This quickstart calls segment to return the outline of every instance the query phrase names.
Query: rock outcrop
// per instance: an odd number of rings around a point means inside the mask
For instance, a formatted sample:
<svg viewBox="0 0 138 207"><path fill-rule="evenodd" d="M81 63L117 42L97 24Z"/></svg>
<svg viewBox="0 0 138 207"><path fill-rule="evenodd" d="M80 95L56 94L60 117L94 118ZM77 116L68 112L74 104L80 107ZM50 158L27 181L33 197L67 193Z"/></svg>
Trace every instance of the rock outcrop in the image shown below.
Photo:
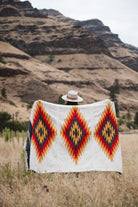
<svg viewBox="0 0 138 207"><path fill-rule="evenodd" d="M43 14L36 8L34 9L29 1L19 2L21 1L11 0L1 0L0 5L1 9L0 7L0 17L15 16L24 16L38 18L45 18L48 16Z"/></svg>
<svg viewBox="0 0 138 207"><path fill-rule="evenodd" d="M47 11L43 12L33 8L30 3L26 1L24 2L17 1L11 0L13 1L4 1L1 3L0 16L3 17L7 17L11 16L14 17L10 19L10 24L8 24L8 18L5 23L0 21L0 29L1 27L0 38L1 40L9 42L18 48L28 53L33 56L39 55L54 54L75 54L79 53L92 54L101 54L103 53L111 56L110 52L104 42L99 36L93 35L87 30L78 25L60 24L62 23L57 24L55 20L49 20ZM51 10L53 15L56 16L57 11ZM34 18L29 22L27 18ZM12 9L12 12L6 12L10 9L8 8ZM17 20L16 16L21 16Z"/></svg>
<svg viewBox="0 0 138 207"><path fill-rule="evenodd" d="M131 45L126 44L122 42L117 34L112 33L109 27L104 25L101 21L97 19L93 19L84 21L80 21L69 18L64 16L59 12L53 9L41 9L43 10L34 9L29 1L22 2L15 0L0 0L0 17L7 18L10 16L16 19L13 20L4 19L4 21L0 21L0 40L11 42L15 46L27 53L34 56L38 55L55 54L72 54L83 53L92 54L96 53L99 54L103 53L112 56L127 66L131 68L136 71L138 71L138 48ZM33 18L34 20L29 23L27 18ZM28 35L31 33L32 36ZM15 17L20 17L18 19Z"/></svg>
<svg viewBox="0 0 138 207"><path fill-rule="evenodd" d="M59 23L60 22L65 23L71 25L75 25L79 27L79 26L90 32L92 35L96 35L98 37L103 40L104 43L109 50L113 57L115 58L127 66L138 72L138 48L131 45L126 44L122 42L117 34L112 33L109 27L104 25L101 21L97 19L93 19L84 21L80 21L76 20L66 17L59 12L58 11L49 9L49 10L44 9L40 11L45 14L47 13L49 18L53 19Z"/></svg>

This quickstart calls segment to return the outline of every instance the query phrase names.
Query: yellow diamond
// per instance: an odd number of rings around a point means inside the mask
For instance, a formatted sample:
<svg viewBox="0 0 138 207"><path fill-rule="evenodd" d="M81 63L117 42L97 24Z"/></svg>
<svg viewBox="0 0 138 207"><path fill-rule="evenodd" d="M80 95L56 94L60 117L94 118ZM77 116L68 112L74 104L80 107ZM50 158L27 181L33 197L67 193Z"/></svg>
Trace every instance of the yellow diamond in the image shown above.
<svg viewBox="0 0 138 207"><path fill-rule="evenodd" d="M114 138L115 131L113 127L109 121L108 120L102 132L102 135L105 137L107 142L110 143L111 143L113 136ZM110 133L108 133L109 130Z"/></svg>
<svg viewBox="0 0 138 207"><path fill-rule="evenodd" d="M40 143L42 143L46 137L47 135L47 131L43 123L42 124L42 120L39 120L39 121L35 130L35 134L36 133L38 138L39 138Z"/></svg>
<svg viewBox="0 0 138 207"><path fill-rule="evenodd" d="M77 121L76 120L73 124L73 126L71 128L70 133L69 131L70 136L74 142L75 144L76 146L77 144L81 138L82 136L82 131L81 131L79 126L78 125Z"/></svg>

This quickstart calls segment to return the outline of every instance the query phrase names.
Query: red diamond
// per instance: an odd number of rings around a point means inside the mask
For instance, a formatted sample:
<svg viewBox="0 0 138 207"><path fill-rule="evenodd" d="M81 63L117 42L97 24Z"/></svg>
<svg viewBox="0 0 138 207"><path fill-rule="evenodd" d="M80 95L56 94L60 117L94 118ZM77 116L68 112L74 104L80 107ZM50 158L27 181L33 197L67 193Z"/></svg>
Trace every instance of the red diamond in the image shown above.
<svg viewBox="0 0 138 207"><path fill-rule="evenodd" d="M99 145L102 149L108 158L109 159L112 161L115 153L119 145L119 138L117 124L115 115L112 109L110 104L109 103L106 107L106 108L101 116L99 121L95 129L94 136L95 136L95 140L97 141Z"/></svg>
<svg viewBox="0 0 138 207"><path fill-rule="evenodd" d="M51 120L49 116L44 109L41 103L41 101L38 101L36 105L36 107L34 111L34 116L32 130L32 142L35 148L37 157L39 162L40 162L44 159L43 158L48 151L57 133Z"/></svg>
<svg viewBox="0 0 138 207"><path fill-rule="evenodd" d="M74 160L75 164L77 164L80 157L86 145L90 138L91 134L90 128L88 126L85 120L81 114L79 110L76 106L74 106L69 113L61 129L60 133L65 144L72 159Z"/></svg>

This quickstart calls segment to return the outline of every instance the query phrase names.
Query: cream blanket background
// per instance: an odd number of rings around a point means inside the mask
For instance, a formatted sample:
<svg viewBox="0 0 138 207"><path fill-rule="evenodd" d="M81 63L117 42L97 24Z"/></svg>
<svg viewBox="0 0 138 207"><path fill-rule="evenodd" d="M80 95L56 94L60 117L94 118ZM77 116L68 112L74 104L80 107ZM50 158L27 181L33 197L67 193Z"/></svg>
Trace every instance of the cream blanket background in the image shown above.
<svg viewBox="0 0 138 207"><path fill-rule="evenodd" d="M34 104L31 112L30 121L28 132L28 136L26 144L26 157L27 165L28 169L33 170L39 173L54 172L72 172L93 171L91 170L100 171L113 171L122 172L122 163L121 150L116 120L114 103L109 100L98 102L91 104L85 105L71 106L54 104L42 101L36 101Z"/></svg>

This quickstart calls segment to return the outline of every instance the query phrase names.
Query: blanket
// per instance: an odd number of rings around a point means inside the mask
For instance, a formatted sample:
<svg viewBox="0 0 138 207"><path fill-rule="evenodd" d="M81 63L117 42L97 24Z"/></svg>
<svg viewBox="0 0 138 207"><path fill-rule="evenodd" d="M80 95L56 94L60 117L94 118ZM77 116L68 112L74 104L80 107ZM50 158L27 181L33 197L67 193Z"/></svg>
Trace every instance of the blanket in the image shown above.
<svg viewBox="0 0 138 207"><path fill-rule="evenodd" d="M96 102L91 104L74 106L53 104L39 100L34 103L32 108L28 130L28 134L26 144L26 161L28 170L32 170L39 173L62 172L67 172L98 171L116 171L122 173L122 164L121 149L119 140L119 136L114 103L109 100L105 100L100 102Z"/></svg>

